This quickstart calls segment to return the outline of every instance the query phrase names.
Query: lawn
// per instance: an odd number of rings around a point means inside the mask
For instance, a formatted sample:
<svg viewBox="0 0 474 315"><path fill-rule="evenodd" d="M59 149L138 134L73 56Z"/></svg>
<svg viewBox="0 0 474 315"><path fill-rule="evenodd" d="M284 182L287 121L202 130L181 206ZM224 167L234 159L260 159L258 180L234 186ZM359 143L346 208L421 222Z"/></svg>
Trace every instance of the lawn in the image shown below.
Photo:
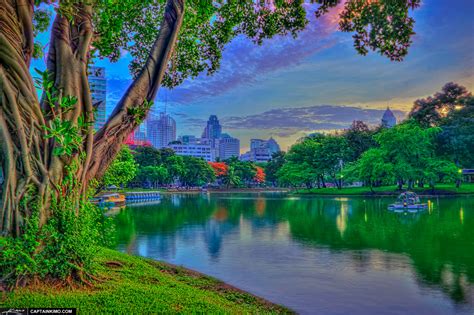
<svg viewBox="0 0 474 315"><path fill-rule="evenodd" d="M19 289L14 292L5 293L0 302L0 307L70 307L77 308L79 314L134 314L167 313L291 313L290 310L234 288L213 278L179 267L134 256L131 256L107 249L102 249L97 253L98 277L101 281L96 282L94 288L87 287L58 289L47 285L43 285L32 288Z"/></svg>
<svg viewBox="0 0 474 315"><path fill-rule="evenodd" d="M296 194L306 194L329 195L369 195L373 194L390 195L396 195L401 192L397 190L397 186L384 186L374 188L374 193L372 193L369 187L347 187L342 189L332 188L326 188L316 189L318 188L297 190ZM413 188L412 191L422 195L424 194L428 195L432 194L441 195L457 195L474 194L474 183L463 183L460 188L456 188L454 184L439 184L435 186L434 193L431 188L427 187L422 188L418 187Z"/></svg>

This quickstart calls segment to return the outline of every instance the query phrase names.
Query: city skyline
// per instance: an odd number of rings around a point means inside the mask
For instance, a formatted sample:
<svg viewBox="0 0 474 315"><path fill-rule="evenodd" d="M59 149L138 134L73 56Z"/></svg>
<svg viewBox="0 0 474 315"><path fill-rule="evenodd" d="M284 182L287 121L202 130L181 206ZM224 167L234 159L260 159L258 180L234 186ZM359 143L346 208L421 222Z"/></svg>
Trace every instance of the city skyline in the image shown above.
<svg viewBox="0 0 474 315"><path fill-rule="evenodd" d="M295 40L289 37L278 37L264 42L262 46L258 46L238 36L224 51L221 68L212 78L201 74L198 78L188 80L173 90L161 89L155 102L155 111L165 110L174 116L184 134L199 134L202 125L210 113L218 115L231 133L246 144L254 137L269 139L272 135L285 150L300 137L315 131L349 128L352 118L376 124L389 104L398 118L404 117L416 99L432 95L440 90L444 84L451 81L464 85L470 90L474 90L474 64L472 35L474 31L474 22L466 12L474 11L474 1L464 0L449 2L438 0L424 0L420 8L411 13L415 20L415 35L407 57L403 62L392 62L374 53L359 57L353 48L351 34L337 32L337 8L318 20L308 13L310 24ZM106 67L108 78L107 100L109 113L131 81L128 67L131 57L125 50L117 63L112 64L106 60L97 60L96 65ZM42 68L42 60L33 62L32 67Z"/></svg>

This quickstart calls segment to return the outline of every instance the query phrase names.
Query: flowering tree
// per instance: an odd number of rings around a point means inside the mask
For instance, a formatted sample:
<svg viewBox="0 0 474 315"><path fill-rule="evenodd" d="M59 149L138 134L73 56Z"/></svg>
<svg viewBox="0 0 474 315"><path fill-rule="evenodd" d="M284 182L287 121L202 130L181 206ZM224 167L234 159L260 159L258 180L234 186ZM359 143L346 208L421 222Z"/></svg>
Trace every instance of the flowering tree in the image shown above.
<svg viewBox="0 0 474 315"><path fill-rule="evenodd" d="M265 173L263 168L258 166L256 166L255 169L256 169L256 173L254 179L258 184L265 182Z"/></svg>
<svg viewBox="0 0 474 315"><path fill-rule="evenodd" d="M209 164L213 169L216 177L222 177L226 175L228 171L228 167L226 163L222 162L208 162Z"/></svg>

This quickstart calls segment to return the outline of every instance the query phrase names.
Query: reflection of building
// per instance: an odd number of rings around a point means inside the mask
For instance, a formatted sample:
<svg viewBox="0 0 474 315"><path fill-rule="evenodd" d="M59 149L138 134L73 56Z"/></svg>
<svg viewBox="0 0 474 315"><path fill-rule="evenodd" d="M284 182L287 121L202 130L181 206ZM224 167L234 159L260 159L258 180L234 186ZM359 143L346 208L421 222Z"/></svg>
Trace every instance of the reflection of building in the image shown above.
<svg viewBox="0 0 474 315"><path fill-rule="evenodd" d="M207 161L215 161L215 152L213 148L208 144L170 144L168 147L172 149L178 155L186 156L190 156L198 158L202 158Z"/></svg>
<svg viewBox="0 0 474 315"><path fill-rule="evenodd" d="M250 151L246 152L247 153L242 154L241 159L245 161L264 162L271 160L273 154L280 151L280 148L277 142L272 138L268 140L256 139L251 139L250 146Z"/></svg>
<svg viewBox="0 0 474 315"><path fill-rule="evenodd" d="M387 108L383 115L381 122L383 127L390 128L394 127L397 123L397 120L393 113L388 106Z"/></svg>
<svg viewBox="0 0 474 315"><path fill-rule="evenodd" d="M105 124L106 120L106 85L105 68L101 67L90 66L88 74L92 103L96 111L95 116L95 121L94 128L97 130L101 128Z"/></svg>
<svg viewBox="0 0 474 315"><path fill-rule="evenodd" d="M176 140L176 121L167 114L161 113L160 114L159 118L150 118L147 122L147 138L155 148L162 148L168 146L169 143Z"/></svg>

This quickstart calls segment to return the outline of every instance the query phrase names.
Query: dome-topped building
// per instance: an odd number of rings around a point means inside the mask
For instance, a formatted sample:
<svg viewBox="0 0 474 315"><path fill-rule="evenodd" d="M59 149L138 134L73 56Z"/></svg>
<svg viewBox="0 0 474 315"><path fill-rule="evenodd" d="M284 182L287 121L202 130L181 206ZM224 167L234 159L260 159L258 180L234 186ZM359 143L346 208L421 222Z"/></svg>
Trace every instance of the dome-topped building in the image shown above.
<svg viewBox="0 0 474 315"><path fill-rule="evenodd" d="M388 106L386 110L384 113L381 121L383 127L390 128L394 127L397 123L397 120L395 116Z"/></svg>

